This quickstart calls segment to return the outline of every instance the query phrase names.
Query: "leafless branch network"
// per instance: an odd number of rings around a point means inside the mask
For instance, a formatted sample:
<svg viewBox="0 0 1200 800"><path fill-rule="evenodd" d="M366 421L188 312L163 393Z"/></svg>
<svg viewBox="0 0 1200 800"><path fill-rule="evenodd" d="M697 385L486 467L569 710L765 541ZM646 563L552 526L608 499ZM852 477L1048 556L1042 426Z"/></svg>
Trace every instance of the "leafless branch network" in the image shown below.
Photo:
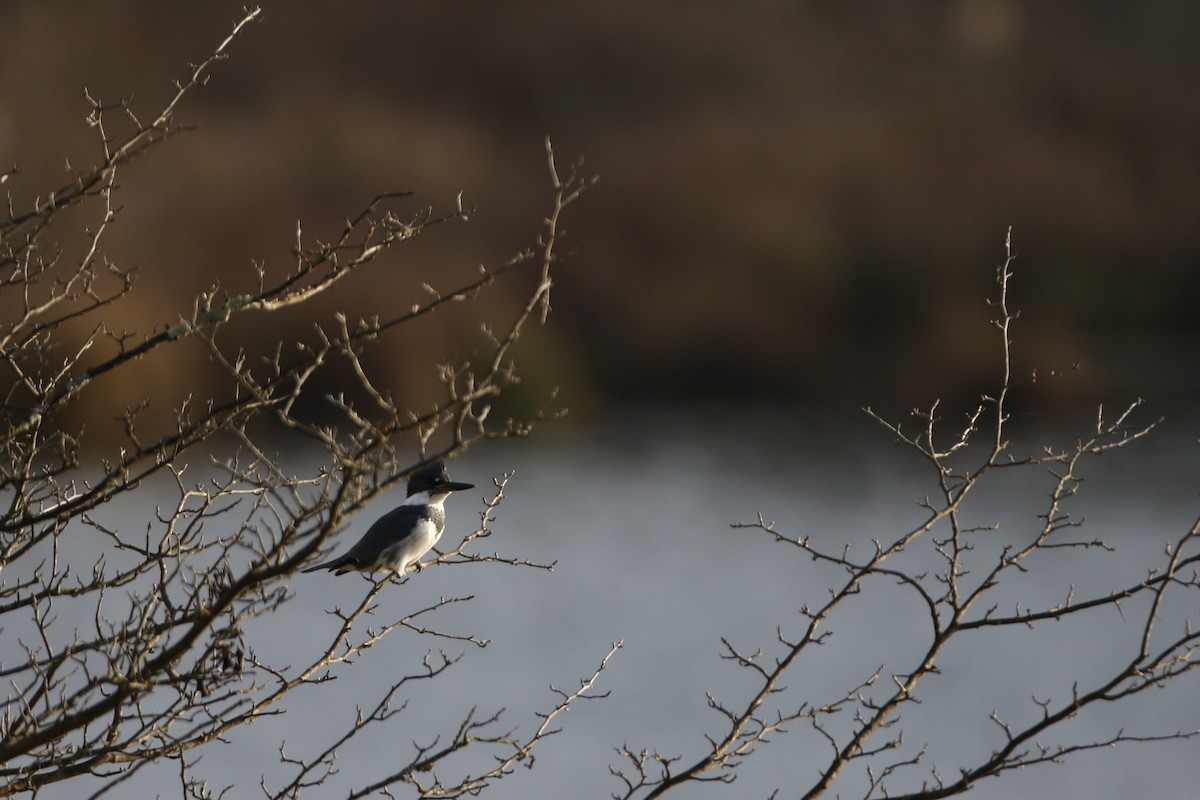
<svg viewBox="0 0 1200 800"><path fill-rule="evenodd" d="M322 751L301 758L279 748L289 781L261 788L267 797L297 797L334 773L337 754L363 732L400 715L413 685L435 680L462 658L437 646L487 646L487 638L438 625L439 612L471 597L449 597L375 621L404 600L385 596L391 580L367 581L360 599L328 613L338 621L334 633L297 666L269 663L257 654L249 624L290 602L288 579L364 506L426 462L458 455L476 442L527 435L538 422L557 416L552 397L524 418L497 419L495 400L518 379L512 350L530 322L546 320L565 211L595 182L574 166L563 172L545 141L553 200L534 245L456 287L423 285L426 299L392 316L353 320L343 313L316 327L313 342L279 342L265 360L252 357L227 327L235 319L258 318L305 306L437 226L468 220L460 192L449 212L405 211L407 192L381 193L345 223L335 240L308 242L297 224L291 269L280 275L255 262L250 290L230 293L217 284L197 297L190 310L145 335L112 327L108 313L135 290L135 273L110 261L104 236L119 220L118 175L183 129L176 114L261 13L253 7L155 112L143 118L127 100L112 105L86 95L102 155L98 165L20 211L10 193L7 218L0 220L0 292L7 310L0 328L0 365L9 375L0 409L0 569L0 622L7 644L0 670L6 688L0 720L0 797L32 792L82 775L107 778L95 797L115 792L150 763L174 762L183 797L220 796L198 772L198 749L259 718L285 713L285 699L298 688L321 686L394 631L405 630L429 641L430 650ZM424 798L470 795L533 759L532 748L558 730L552 724L571 704L602 695L591 691L618 644L576 692L555 692L556 702L528 735L500 727L501 712L469 715L448 737L414 743L407 764L350 795L363 796L410 783ZM469 302L502 281L525 290L524 299L472 359L429 367L443 398L428 408L406 408L362 357L375 343L451 303ZM121 420L123 439L111 445L69 430L100 384L138 389L131 377L139 360L162 351L183 355L185 341L222 370L227 391L210 401L189 397L174 410L172 425L161 431L145 421L152 396L132 396ZM484 562L552 569L529 558L480 550L512 473L497 480L476 529L429 563L444 565ZM325 400L333 415L316 419L300 411L334 362L348 366L356 385ZM91 218L80 254L62 252L46 238L51 226L70 224L73 214ZM307 443L324 458L301 471L274 451ZM471 773L443 771L442 760L470 751L489 766ZM141 509L138 527L114 521L121 506ZM89 331L77 344L64 337L66 326ZM285 445L264 433L283 430Z"/></svg>
<svg viewBox="0 0 1200 800"><path fill-rule="evenodd" d="M773 646L748 653L723 637L723 658L751 675L757 690L735 702L708 697L708 705L719 715L719 726L698 755L686 758L623 745L613 772L622 787L615 799L652 798L699 781L732 782L746 758L771 739L789 730L806 744L819 774L799 792L804 799L835 795L931 800L965 793L984 779L1043 762L1060 763L1076 753L1119 745L1185 739L1200 734L1196 729L1136 733L1120 728L1094 740L1073 739L1070 723L1091 707L1132 700L1194 671L1200 636L1185 618L1164 615L1165 604L1193 608L1200 585L1200 521L1168 544L1163 560L1129 583L1082 597L1069 585L1058 603L1019 602L1009 611L1001 611L1001 588L1055 550L1066 549L1116 553L1109 542L1081 535L1084 523L1065 508L1081 487L1083 464L1098 455L1125 447L1148 435L1158 422L1139 423L1140 399L1112 417L1100 409L1094 426L1072 446L1016 456L1009 440L1013 388L1012 329L1019 315L1010 308L1013 257L1010 231L996 276L995 323L1000 346L1000 374L996 391L983 397L961 424L946 435L936 403L913 412L916 427L890 421L868 408L866 412L925 465L936 489L919 503L924 518L913 527L859 548L826 549L809 536L789 534L762 516L733 528L754 530L830 569L838 577L821 600L801 607L805 623L796 635L780 630ZM969 647L982 633L1078 622L1105 609L1139 620L1114 647L1121 653L1100 677L1076 678L1067 696L1042 697L1032 691L1034 710L993 710L987 718L998 735L991 751L946 772L929 763L935 745L920 741L920 727L904 725L903 710L937 695L925 680L941 674L942 657L953 643ZM830 623L872 586L898 586L924 610L923 634L915 657L901 669L862 664L844 692L823 699L797 698L781 683L789 673L797 680L831 633ZM1049 492L1033 532L1023 540L1006 536L997 525L968 525L962 520L973 490L1002 471L1033 468L1048 472ZM898 612L880 607L878 614L894 618ZM925 552L916 570L911 555ZM793 788L806 780L791 776Z"/></svg>

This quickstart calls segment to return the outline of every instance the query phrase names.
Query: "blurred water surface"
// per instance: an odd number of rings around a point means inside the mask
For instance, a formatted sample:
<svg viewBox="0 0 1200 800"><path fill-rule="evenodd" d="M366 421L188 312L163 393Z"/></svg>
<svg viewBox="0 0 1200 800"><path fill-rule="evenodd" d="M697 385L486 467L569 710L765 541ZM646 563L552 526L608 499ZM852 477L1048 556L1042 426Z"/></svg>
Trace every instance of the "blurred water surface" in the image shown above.
<svg viewBox="0 0 1200 800"><path fill-rule="evenodd" d="M756 689L750 675L720 658L722 635L743 650L777 655L776 629L795 637L804 621L797 609L820 603L841 575L758 531L732 529L730 522L752 522L760 512L790 535L807 535L830 551L896 535L922 516L913 500L934 491L928 468L866 422L850 437L784 417L681 419L662 414L598 431L547 430L533 440L478 448L452 465L453 477L481 485L448 503L450 538L474 528L489 478L516 470L485 547L536 561L558 561L553 572L493 565L463 565L425 570L383 591L372 624L381 625L445 597L473 597L425 619L430 628L492 640L485 649L402 630L333 673L337 680L290 694L284 714L236 731L227 744L205 748L195 772L236 798L260 796L259 781L278 788L293 775L278 759L281 740L290 758L310 758L353 722L357 707L372 708L389 684L439 648L462 659L441 678L413 683L402 714L357 738L338 756L336 773L315 796L337 797L378 780L409 760L413 744L449 738L472 707L480 717L505 709L496 733L512 728L527 736L555 701L550 685L572 692L617 639L625 643L596 685L608 698L579 704L560 720L564 731L539 745L534 769L521 768L485 793L488 798L606 797L622 788L607 767L620 765L614 747L650 748L688 763L704 750L704 734L721 734L723 718L706 708L705 692L736 708ZM930 747L920 766L898 773L891 791L914 790L936 768L948 781L999 744L1001 732L987 717L993 708L1012 725L1037 718L1032 696L1060 701L1133 655L1146 604L1128 603L1123 617L1110 609L1034 629L976 633L953 644L902 717L905 755ZM1054 604L1074 585L1080 597L1136 582L1196 516L1197 452L1177 428L1137 448L1094 461L1074 510L1086 516L1085 534L1117 545L1117 552L1050 550L996 594L1001 603ZM929 617L910 591L876 580L829 620L829 642L798 662L776 704L781 709L832 701L883 665L879 692L914 665L928 643ZM981 783L971 797L1186 797L1200 779L1193 741L1083 753L1063 767L1043 766ZM338 626L328 609L352 607L369 588L363 578L322 574L293 576L293 599L280 614L250 623L247 639L259 660L301 666L325 645ZM799 796L813 784L831 752L824 738L797 722L745 760L735 785L693 784L680 797ZM1162 691L1085 713L1063 735L1064 742L1200 727L1200 694L1191 675ZM1032 536L1051 484L1044 471L1004 472L964 513L968 524L1001 524L990 536L1018 543ZM178 769L164 762L121 787L120 796L179 796ZM374 517L401 499L398 492L352 523L335 546L351 543ZM909 548L900 564L937 566L926 543ZM843 797L857 796L863 769L855 765L836 787ZM79 797L82 784L71 783L39 793L40 798ZM1169 607L1162 625L1177 629L1191 609ZM475 756L445 765L477 772L491 765ZM1001 540L993 537L977 550L981 570ZM145 526L144 507L127 509L133 530Z"/></svg>

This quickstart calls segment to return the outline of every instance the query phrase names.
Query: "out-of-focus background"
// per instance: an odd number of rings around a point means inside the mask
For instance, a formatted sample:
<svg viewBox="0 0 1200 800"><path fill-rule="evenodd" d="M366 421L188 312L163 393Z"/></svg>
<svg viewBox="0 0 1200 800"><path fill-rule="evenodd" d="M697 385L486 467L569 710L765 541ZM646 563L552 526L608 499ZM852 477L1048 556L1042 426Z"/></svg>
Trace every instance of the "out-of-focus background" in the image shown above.
<svg viewBox="0 0 1200 800"><path fill-rule="evenodd" d="M617 788L605 769L620 742L693 756L717 721L705 708L704 690L735 700L745 687L718 658L720 635L767 649L804 603L821 598L829 576L727 526L759 513L830 548L893 534L917 513L911 499L933 491L923 465L894 448L857 409L868 403L893 417L942 397L947 418L995 386L1000 346L987 303L1009 225L1014 230L1015 371L1021 376L1081 364L1079 371L1016 393L1016 430L1070 443L1080 431L1067 424L1140 397L1167 421L1150 448L1121 454L1079 500L1095 535L1121 544L1115 567L1051 560L1030 579L1052 599L1076 579L1099 590L1133 583L1194 516L1200 299L1200 6L1184 0L821 2L396 3L264 2L265 13L178 114L197 128L121 171L120 219L104 241L113 261L140 270L136 290L109 322L139 332L174 322L215 279L232 292L253 285L252 259L281 275L300 219L307 239L328 238L380 190L413 190L410 208L452 209L458 191L476 210L468 224L438 228L341 289L332 303L270 318L271 330L230 326L248 344L307 337L335 311L383 315L420 297L421 279L442 289L530 244L550 200L542 137L552 136L562 166L581 154L602 180L568 215L570 261L559 269L549 325L521 338L519 403L541 401L552 385L573 414L529 441L475 450L453 465L454 476L486 486L488 476L518 469L491 541L503 552L561 564L551 576L467 567L426 571L385 595L388 609L460 592L478 596L449 626L496 640L488 650L468 653L454 688L414 698L409 727L345 756L336 788L365 785L403 747L459 720L479 694L513 709L512 724L526 725L551 681L573 687L616 637L628 643L602 682L614 696L573 713L534 771L504 782L495 797L604 796ZM150 114L240 16L241 2L8 2L0 6L0 165L23 168L5 186L18 210L98 157L83 92ZM1128 654L1112 643L1137 634L1135 616L1089 620L1076 642L1043 632L963 654L930 689L931 760L945 770L996 745L988 703L1032 713L1026 676L1061 699L1075 676ZM311 755L328 724L344 720L429 642L399 636L341 674L335 694L298 698L281 726L258 725L205 755L207 769L249 790L276 762L280 737ZM1186 795L1195 784L1188 742L1083 756L1081 768L1033 770L981 787L979 797ZM878 618L854 608L828 661L809 664L790 683L801 692L880 659L899 672L926 628L918 617ZM438 313L416 337L398 338L368 355L397 392L422 403L432 361L470 353L480 342L472 311ZM286 659L331 608L364 591L355 581L303 575L285 614L249 632L256 652ZM1075 739L1196 726L1196 693L1184 684L1132 715L1115 706L1086 720ZM768 796L773 787L808 785L825 757L825 743L780 738L728 796ZM988 496L971 522L1027 532L1049 491L1042 474ZM206 390L195 360L146 359L144 381L157 394ZM468 531L479 505L463 500L451 512L451 528ZM141 508L115 509L133 529L146 524ZM54 233L68 249L79 231L65 226Z"/></svg>
<svg viewBox="0 0 1200 800"><path fill-rule="evenodd" d="M478 210L472 222L411 249L408 259L437 275L502 260L533 237L548 200L541 141L550 134L564 162L580 154L603 181L567 221L576 257L560 276L551 331L529 340L522 368L535 391L556 383L575 412L602 412L614 403L753 399L775 405L831 409L974 396L995 374L995 343L985 302L1010 224L1017 252L1018 372L1082 364L1080 373L1037 394L1047 405L1143 396L1162 407L1191 403L1200 384L1195 367L1200 289L1200 50L1193 45L1200 9L1184 0L1037 2L1006 0L850 4L793 1L639 3L273 3L178 117L199 129L122 174L124 209L108 243L114 261L142 269L137 297L122 310L134 328L172 320L217 275L231 290L251 281L250 259L285 270L297 218L310 236L329 235L379 190L413 190L415 202L449 210L458 191ZM82 92L149 113L231 26L241 4L118 2L106 4L6 2L0 56L0 162L25 169L7 187L19 208L67 179L62 164L87 167L99 151ZM350 287L369 310L393 298L377 274ZM408 344L398 342L386 361L403 375ZM467 350L471 334L448 324L442 336ZM308 333L308 313L280 324Z"/></svg>

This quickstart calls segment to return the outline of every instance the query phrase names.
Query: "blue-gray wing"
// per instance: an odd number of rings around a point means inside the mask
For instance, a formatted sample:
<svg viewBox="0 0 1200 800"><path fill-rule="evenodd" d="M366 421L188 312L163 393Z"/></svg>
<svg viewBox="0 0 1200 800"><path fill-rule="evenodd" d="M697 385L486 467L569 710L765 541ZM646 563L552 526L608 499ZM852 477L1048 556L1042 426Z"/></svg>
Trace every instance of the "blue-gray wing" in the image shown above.
<svg viewBox="0 0 1200 800"><path fill-rule="evenodd" d="M422 519L432 521L439 531L444 527L445 513L440 507L416 505L401 505L379 518L367 531L345 554L330 561L303 570L309 572L321 569L366 569L375 565L384 549L406 538Z"/></svg>
<svg viewBox="0 0 1200 800"><path fill-rule="evenodd" d="M362 537L346 554L346 558L352 559L353 563L363 566L367 566L374 563L384 549L404 539L416 526L419 521L430 516L428 506L406 506L402 505L389 512L377 520Z"/></svg>

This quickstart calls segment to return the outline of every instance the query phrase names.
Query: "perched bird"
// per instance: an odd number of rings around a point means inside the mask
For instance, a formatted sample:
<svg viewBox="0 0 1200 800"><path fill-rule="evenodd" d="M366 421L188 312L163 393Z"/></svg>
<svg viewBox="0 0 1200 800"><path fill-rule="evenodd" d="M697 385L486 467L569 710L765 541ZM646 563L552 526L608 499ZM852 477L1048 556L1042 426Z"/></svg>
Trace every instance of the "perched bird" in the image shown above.
<svg viewBox="0 0 1200 800"><path fill-rule="evenodd" d="M327 568L337 574L355 571L370 573L383 569L394 571L398 577L403 577L408 567L415 565L419 568L420 559L437 543L445 527L444 502L451 492L475 488L472 484L450 481L443 462L435 462L410 475L407 487L407 499L399 506L377 520L356 544L342 556L303 570L305 573Z"/></svg>

